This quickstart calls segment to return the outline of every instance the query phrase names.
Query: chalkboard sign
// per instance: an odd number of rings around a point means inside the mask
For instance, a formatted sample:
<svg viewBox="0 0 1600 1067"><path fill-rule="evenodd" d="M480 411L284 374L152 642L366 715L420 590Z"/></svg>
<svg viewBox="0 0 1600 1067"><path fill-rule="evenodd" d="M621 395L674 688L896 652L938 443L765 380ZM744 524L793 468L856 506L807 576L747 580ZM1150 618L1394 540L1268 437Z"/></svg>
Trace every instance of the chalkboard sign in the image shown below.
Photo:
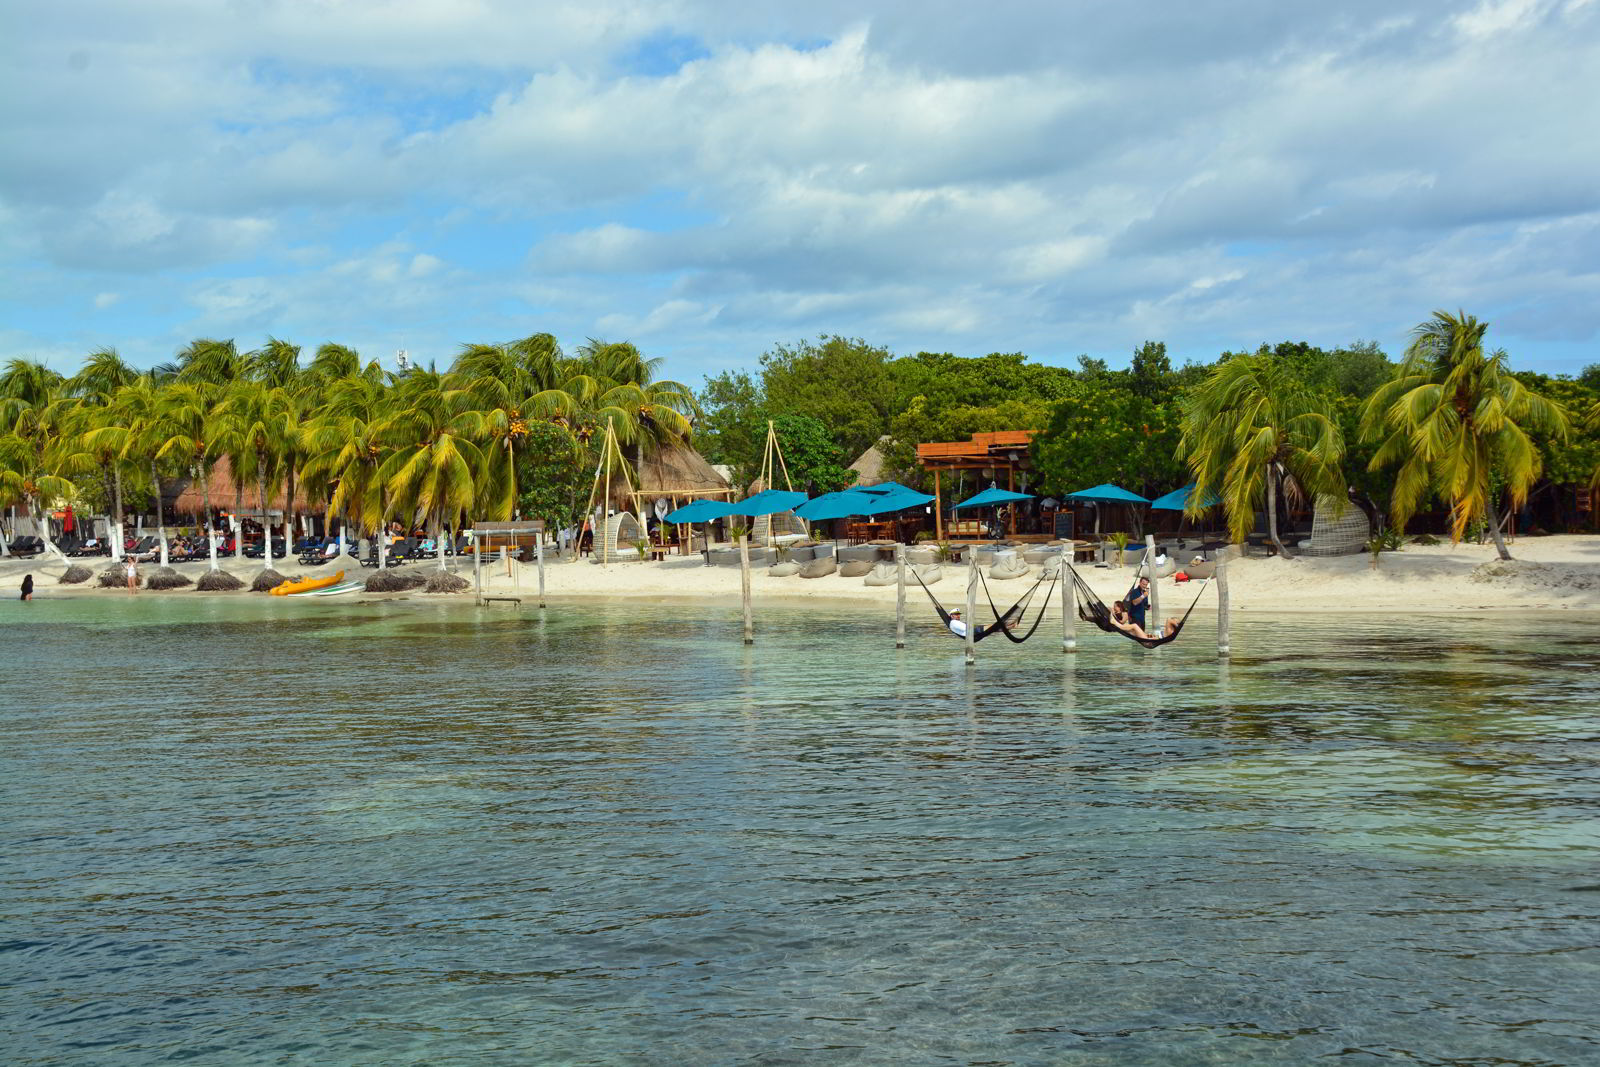
<svg viewBox="0 0 1600 1067"><path fill-rule="evenodd" d="M1054 535L1056 539L1065 540L1075 540L1074 530L1075 524L1075 513L1067 509L1062 509L1056 513L1054 523Z"/></svg>

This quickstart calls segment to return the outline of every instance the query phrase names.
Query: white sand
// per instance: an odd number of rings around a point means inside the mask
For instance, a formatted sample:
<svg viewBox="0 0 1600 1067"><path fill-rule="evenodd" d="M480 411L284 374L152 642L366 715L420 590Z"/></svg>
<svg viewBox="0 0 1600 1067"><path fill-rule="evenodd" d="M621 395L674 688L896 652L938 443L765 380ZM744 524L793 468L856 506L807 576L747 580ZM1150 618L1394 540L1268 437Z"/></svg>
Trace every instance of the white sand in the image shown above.
<svg viewBox="0 0 1600 1067"><path fill-rule="evenodd" d="M1399 553L1384 553L1376 570L1366 554L1339 558L1241 559L1228 563L1233 610L1253 614L1302 612L1441 613L1515 611L1600 611L1600 535L1521 538L1511 546L1514 562L1499 564L1492 546L1409 546ZM628 598L674 603L706 598L737 600L741 579L737 568L705 567L699 555L646 563L552 562L547 568L547 594L555 600L577 597ZM891 612L896 588L863 586L862 579L773 577L757 569L751 579L756 602L848 600L876 602ZM58 560L0 560L0 589L14 599L24 573L34 574L37 599L65 596L127 596L126 591L56 584L64 568ZM522 564L517 584L506 576L504 565L485 565L489 593L506 596L518 591L530 603L538 589L535 566ZM1134 581L1134 569L1084 566L1079 571L1106 601L1121 596ZM1163 614L1181 614L1200 586L1162 579L1160 597ZM944 580L932 587L947 606L964 601L964 568L946 566ZM1026 579L992 583L996 602L1013 599L1026 589ZM301 568L296 562L277 560L274 568L289 577L331 573L331 568ZM247 581L262 569L259 560L229 561L226 568ZM191 587L166 593L140 592L140 596L253 595L244 593L196 594ZM176 565L179 572L197 580L207 569L206 562ZM914 585L907 592L912 612L927 609L921 590ZM471 557L447 561L452 570L471 579ZM408 563L405 570L429 574L437 568L434 561ZM373 571L349 563L345 580L369 577ZM1197 610L1206 611L1215 606L1214 591L1208 589ZM84 562L97 574L110 564L103 558ZM319 604L339 603L341 598L316 598ZM414 591L403 596L422 599L426 594Z"/></svg>

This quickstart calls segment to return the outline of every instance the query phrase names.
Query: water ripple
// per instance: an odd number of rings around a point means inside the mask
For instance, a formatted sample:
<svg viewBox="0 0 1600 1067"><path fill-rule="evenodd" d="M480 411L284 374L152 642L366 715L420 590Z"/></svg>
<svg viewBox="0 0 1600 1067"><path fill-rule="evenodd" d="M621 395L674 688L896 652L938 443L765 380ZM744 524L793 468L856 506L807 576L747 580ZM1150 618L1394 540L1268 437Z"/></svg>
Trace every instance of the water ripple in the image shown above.
<svg viewBox="0 0 1600 1067"><path fill-rule="evenodd" d="M762 614L755 648L739 643L737 610L557 606L545 614L442 605L316 606L173 598L38 601L0 623L11 657L0 669L13 700L0 716L0 777L5 793L0 1000L9 1064L556 1063L1297 1064L1336 1056L1351 1062L1552 1064L1600 1061L1593 864L1600 853L1594 644L1557 627L1461 622L1448 636L1353 620L1235 621L1235 659L1219 665L1199 629L1155 655L1091 634L1073 657L1049 641L980 652L976 671L923 619L897 654L890 620L817 609Z"/></svg>

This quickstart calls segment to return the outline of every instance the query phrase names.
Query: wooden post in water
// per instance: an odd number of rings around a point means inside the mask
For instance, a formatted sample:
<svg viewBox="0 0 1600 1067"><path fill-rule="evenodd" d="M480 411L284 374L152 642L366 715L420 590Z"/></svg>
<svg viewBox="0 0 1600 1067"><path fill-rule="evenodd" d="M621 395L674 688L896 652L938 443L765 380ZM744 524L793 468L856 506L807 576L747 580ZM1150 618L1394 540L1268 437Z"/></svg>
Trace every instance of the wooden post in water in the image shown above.
<svg viewBox="0 0 1600 1067"><path fill-rule="evenodd" d="M968 545L968 579L964 617L965 625L965 661L968 666L975 664L976 594L978 578L976 545Z"/></svg>
<svg viewBox="0 0 1600 1067"><path fill-rule="evenodd" d="M1149 606L1150 617L1153 622L1153 628L1147 625L1146 631L1155 634L1165 633L1165 618L1161 615L1158 584L1159 580L1156 571L1155 558L1155 535L1146 533L1146 548L1144 556L1146 566L1146 576L1150 579Z"/></svg>
<svg viewBox="0 0 1600 1067"><path fill-rule="evenodd" d="M1061 602L1063 629L1063 653L1075 652L1077 647L1076 634L1076 588L1067 555L1073 551L1069 544L1063 550L1060 573L1061 587Z"/></svg>
<svg viewBox="0 0 1600 1067"><path fill-rule="evenodd" d="M474 574L474 584L477 604L481 606L483 602L481 555L481 548L479 540L475 535L470 535L472 543Z"/></svg>
<svg viewBox="0 0 1600 1067"><path fill-rule="evenodd" d="M544 537L542 529L535 532L535 543L538 572L539 608L545 608L545 568Z"/></svg>
<svg viewBox="0 0 1600 1067"><path fill-rule="evenodd" d="M739 537L741 568L741 591L743 614L743 644L748 645L753 644L753 620L751 598L751 584L748 530Z"/></svg>
<svg viewBox="0 0 1600 1067"><path fill-rule="evenodd" d="M1228 657L1231 651L1230 644L1230 599L1226 571L1226 547L1218 560L1215 573L1218 597L1218 657Z"/></svg>
<svg viewBox="0 0 1600 1067"><path fill-rule="evenodd" d="M905 545L896 545L897 579L896 627L896 648L902 650L905 646L906 606L906 572Z"/></svg>

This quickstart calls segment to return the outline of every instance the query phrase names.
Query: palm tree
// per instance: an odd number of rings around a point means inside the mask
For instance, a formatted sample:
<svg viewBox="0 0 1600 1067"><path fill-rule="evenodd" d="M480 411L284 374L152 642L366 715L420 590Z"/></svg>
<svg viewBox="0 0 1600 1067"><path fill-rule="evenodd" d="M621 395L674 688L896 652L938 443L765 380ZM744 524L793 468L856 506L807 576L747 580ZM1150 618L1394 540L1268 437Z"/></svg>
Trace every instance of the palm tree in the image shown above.
<svg viewBox="0 0 1600 1067"><path fill-rule="evenodd" d="M177 378L182 381L207 383L220 386L228 386L247 377L251 361L240 354L232 340L197 339L177 354Z"/></svg>
<svg viewBox="0 0 1600 1067"><path fill-rule="evenodd" d="M1234 357L1219 364L1202 384L1190 392L1182 403L1178 457L1187 459L1196 484L1189 514L1198 516L1198 504L1215 492L1223 500L1232 539L1242 542L1252 524L1257 505L1265 498L1269 537L1281 555L1290 556L1279 535L1277 502L1280 492L1291 501L1323 498L1344 500L1344 481L1340 465L1343 455L1343 437L1324 400L1304 387L1295 374L1268 351Z"/></svg>
<svg viewBox="0 0 1600 1067"><path fill-rule="evenodd" d="M256 479L263 543L263 558L267 571L272 568L271 526L268 511L268 487L278 478L285 435L291 431L295 416L294 406L287 393L253 381L243 381L233 387L217 409L218 445L231 455L241 455ZM244 472L242 467L234 466L235 483L240 481Z"/></svg>
<svg viewBox="0 0 1600 1067"><path fill-rule="evenodd" d="M444 526L460 531L475 502L477 473L483 469L483 455L473 439L480 422L459 390L450 389L446 376L431 370L412 370L396 387L395 408L373 431L377 439L392 449L376 473L389 499L384 518L398 508L421 514L436 542L439 570L446 569L443 548Z"/></svg>
<svg viewBox="0 0 1600 1067"><path fill-rule="evenodd" d="M387 499L377 473L386 452L374 431L386 416L389 398L380 369L372 362L361 373L346 375L331 382L325 389L323 405L301 431L300 446L307 458L302 476L308 488L329 498L329 513L341 516L341 535L345 516L354 518L359 530L372 529L381 567L387 564L382 528Z"/></svg>
<svg viewBox="0 0 1600 1067"><path fill-rule="evenodd" d="M115 349L103 347L90 353L79 372L67 383L73 402L68 417L69 430L82 439L92 430L115 418L111 406L116 393L136 380L140 374L122 359ZM106 497L111 506L111 559L121 558L125 517L123 503L123 464L115 449L102 448L93 454L103 480Z"/></svg>
<svg viewBox="0 0 1600 1067"><path fill-rule="evenodd" d="M20 502L47 550L65 562L65 556L51 539L42 511L46 501L75 491L70 482L59 476L63 446L61 397L65 382L63 376L40 363L12 358L0 375L0 432L6 440L0 451L0 506L8 507Z"/></svg>
<svg viewBox="0 0 1600 1067"><path fill-rule="evenodd" d="M283 521L286 554L294 542L294 527L297 517L295 507L298 471L304 456L299 447L301 422L315 403L318 384L305 378L299 364L300 347L270 336L265 346L247 355L253 380L279 391L288 397L294 410L286 414L287 423L280 434L280 449L278 458L285 484L285 502Z"/></svg>
<svg viewBox="0 0 1600 1067"><path fill-rule="evenodd" d="M210 474L218 456L215 434L217 419L217 388L206 384L178 383L162 391L151 430L152 440L156 443L155 460L185 465L200 482L210 569L215 572L219 567L211 521Z"/></svg>
<svg viewBox="0 0 1600 1067"><path fill-rule="evenodd" d="M82 436L82 444L93 456L113 452L116 462L143 469L150 476L155 504L161 563L164 567L168 562L168 549L164 521L164 503L162 499L160 463L155 455L159 446L154 428L162 401L161 391L152 377L140 376L114 394L103 418Z"/></svg>
<svg viewBox="0 0 1600 1067"><path fill-rule="evenodd" d="M1528 431L1542 430L1564 440L1568 418L1560 405L1523 386L1508 370L1506 352L1485 353L1482 341L1488 325L1459 311L1454 315L1441 310L1419 326L1395 377L1369 397L1361 418L1364 438L1381 442L1368 469L1398 465L1390 511L1395 526L1401 529L1431 492L1449 501L1452 542L1459 542L1471 524L1486 521L1501 559L1511 560L1502 536L1500 512L1490 490L1494 478L1504 479L1513 511L1521 505L1542 470L1542 458Z"/></svg>

